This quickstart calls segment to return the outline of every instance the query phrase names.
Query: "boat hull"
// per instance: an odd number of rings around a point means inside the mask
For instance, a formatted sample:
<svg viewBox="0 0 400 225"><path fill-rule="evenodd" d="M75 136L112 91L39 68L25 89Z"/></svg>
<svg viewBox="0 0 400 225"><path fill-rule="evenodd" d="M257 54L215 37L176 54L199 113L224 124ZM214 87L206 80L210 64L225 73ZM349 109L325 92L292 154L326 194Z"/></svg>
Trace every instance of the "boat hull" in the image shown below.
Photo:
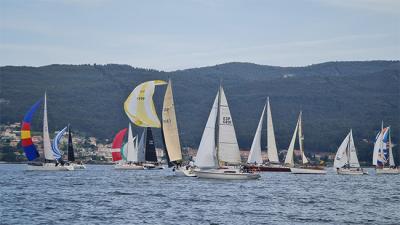
<svg viewBox="0 0 400 225"><path fill-rule="evenodd" d="M269 172L291 172L290 168L288 167L278 165L278 166L259 165L258 165L246 165L243 167L251 171Z"/></svg>
<svg viewBox="0 0 400 225"><path fill-rule="evenodd" d="M165 168L161 165L158 165L150 163L145 163L144 165L143 163L143 168L146 170L158 170L163 169Z"/></svg>
<svg viewBox="0 0 400 225"><path fill-rule="evenodd" d="M260 177L261 176L257 173L246 173L240 172L233 170L228 170L220 169L222 170L217 169L214 169L210 170L201 170L195 171L195 174L200 178L210 179L231 180L250 180L259 179Z"/></svg>
<svg viewBox="0 0 400 225"><path fill-rule="evenodd" d="M65 166L59 165L55 166L55 164L51 163L44 163L41 165L32 165L28 164L26 170L31 171L70 171L74 170L74 167L70 165L63 165Z"/></svg>
<svg viewBox="0 0 400 225"><path fill-rule="evenodd" d="M74 170L79 170L86 169L86 166L82 164L71 163L68 165L73 166Z"/></svg>
<svg viewBox="0 0 400 225"><path fill-rule="evenodd" d="M393 175L400 174L400 169L398 168L376 168L376 174L389 174Z"/></svg>
<svg viewBox="0 0 400 225"><path fill-rule="evenodd" d="M360 168L361 169L355 168L349 168L351 169L345 168L341 168L335 171L337 171L337 174L342 175L366 175L369 173L367 172Z"/></svg>
<svg viewBox="0 0 400 225"><path fill-rule="evenodd" d="M131 164L118 164L114 166L114 169L119 170L142 170L145 168L141 165Z"/></svg>
<svg viewBox="0 0 400 225"><path fill-rule="evenodd" d="M290 168L291 172L291 173L296 174L326 174L326 171L324 169L318 168Z"/></svg>
<svg viewBox="0 0 400 225"><path fill-rule="evenodd" d="M174 175L178 177L196 177L196 174L192 168L187 169L184 167L178 167L180 168L175 168Z"/></svg>

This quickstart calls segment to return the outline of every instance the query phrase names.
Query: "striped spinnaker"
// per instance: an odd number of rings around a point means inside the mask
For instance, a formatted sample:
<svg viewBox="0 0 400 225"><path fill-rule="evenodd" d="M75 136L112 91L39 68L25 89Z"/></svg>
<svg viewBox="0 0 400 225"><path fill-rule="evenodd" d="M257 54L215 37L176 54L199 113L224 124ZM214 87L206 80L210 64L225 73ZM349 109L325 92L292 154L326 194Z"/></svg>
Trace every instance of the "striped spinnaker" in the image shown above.
<svg viewBox="0 0 400 225"><path fill-rule="evenodd" d="M154 91L156 85L163 85L168 84L164 81L160 80L156 80L152 81L148 81L143 83L139 85L133 90L124 103L124 109L126 113L129 118L135 125L143 127L153 127L160 128L161 126L160 121L157 115L152 97L153 97Z"/></svg>
<svg viewBox="0 0 400 225"><path fill-rule="evenodd" d="M24 150L26 156L29 161L31 161L39 157L39 154L35 146L32 141L31 134L31 122L33 115L42 102L42 100L40 100L35 103L25 115L25 116L22 122L21 131L21 144Z"/></svg>
<svg viewBox="0 0 400 225"><path fill-rule="evenodd" d="M62 158L62 155L60 150L58 146L60 142L61 139L65 133L68 127L67 125L65 128L64 128L59 132L57 134L53 141L52 148L53 155L56 160L58 160Z"/></svg>

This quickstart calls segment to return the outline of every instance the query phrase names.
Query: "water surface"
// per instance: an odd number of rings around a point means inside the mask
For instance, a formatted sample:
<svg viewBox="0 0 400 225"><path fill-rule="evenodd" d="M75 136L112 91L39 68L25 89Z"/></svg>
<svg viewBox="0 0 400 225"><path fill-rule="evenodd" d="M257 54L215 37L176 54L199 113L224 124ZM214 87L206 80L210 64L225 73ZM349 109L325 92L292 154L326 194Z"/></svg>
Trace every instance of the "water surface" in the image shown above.
<svg viewBox="0 0 400 225"><path fill-rule="evenodd" d="M24 171L25 165L0 164L0 224L398 224L400 220L400 175L388 175L376 176L373 170L369 170L370 176L340 176L335 174L330 167L328 175L295 175L288 173L263 173L261 179L254 181L224 181L171 177L167 170L149 171L117 171L111 166L88 166L88 170L59 172Z"/></svg>

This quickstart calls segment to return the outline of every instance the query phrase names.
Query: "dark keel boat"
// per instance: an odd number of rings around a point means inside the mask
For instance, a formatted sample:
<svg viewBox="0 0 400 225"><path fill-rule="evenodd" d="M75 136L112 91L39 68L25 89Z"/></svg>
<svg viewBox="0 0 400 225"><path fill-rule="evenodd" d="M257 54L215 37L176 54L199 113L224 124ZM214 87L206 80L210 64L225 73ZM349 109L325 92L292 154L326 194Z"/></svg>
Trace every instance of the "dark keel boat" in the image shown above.
<svg viewBox="0 0 400 225"><path fill-rule="evenodd" d="M271 109L270 107L269 98L267 98L267 101L263 109L259 123L255 134L249 155L246 166L244 164L244 168L250 171L277 172L290 172L290 168L282 165L279 161L274 132ZM268 154L269 163L265 164L263 162L261 152L261 134L263 123L265 111L266 109L267 113L267 146L268 150L267 154Z"/></svg>
<svg viewBox="0 0 400 225"><path fill-rule="evenodd" d="M246 164L248 165L244 165L244 168L250 171L270 172L289 172L291 171L289 167L287 167L280 165L256 165Z"/></svg>

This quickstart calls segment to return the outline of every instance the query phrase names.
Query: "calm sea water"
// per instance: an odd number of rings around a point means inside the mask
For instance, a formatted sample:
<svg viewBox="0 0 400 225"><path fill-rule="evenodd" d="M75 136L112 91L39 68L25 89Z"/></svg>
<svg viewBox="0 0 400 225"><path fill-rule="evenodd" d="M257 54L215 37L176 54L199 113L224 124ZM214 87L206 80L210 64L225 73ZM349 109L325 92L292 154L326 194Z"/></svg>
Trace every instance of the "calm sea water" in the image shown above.
<svg viewBox="0 0 400 225"><path fill-rule="evenodd" d="M170 177L167 170L151 171L115 171L112 166L88 166L87 170L67 172L34 172L24 171L26 165L8 165L2 164L0 168L0 224L7 224L400 224L400 176L375 176L374 171L369 169L369 176L337 176L330 170L328 175L293 175L289 173L263 173L261 179L256 181L223 181Z"/></svg>

